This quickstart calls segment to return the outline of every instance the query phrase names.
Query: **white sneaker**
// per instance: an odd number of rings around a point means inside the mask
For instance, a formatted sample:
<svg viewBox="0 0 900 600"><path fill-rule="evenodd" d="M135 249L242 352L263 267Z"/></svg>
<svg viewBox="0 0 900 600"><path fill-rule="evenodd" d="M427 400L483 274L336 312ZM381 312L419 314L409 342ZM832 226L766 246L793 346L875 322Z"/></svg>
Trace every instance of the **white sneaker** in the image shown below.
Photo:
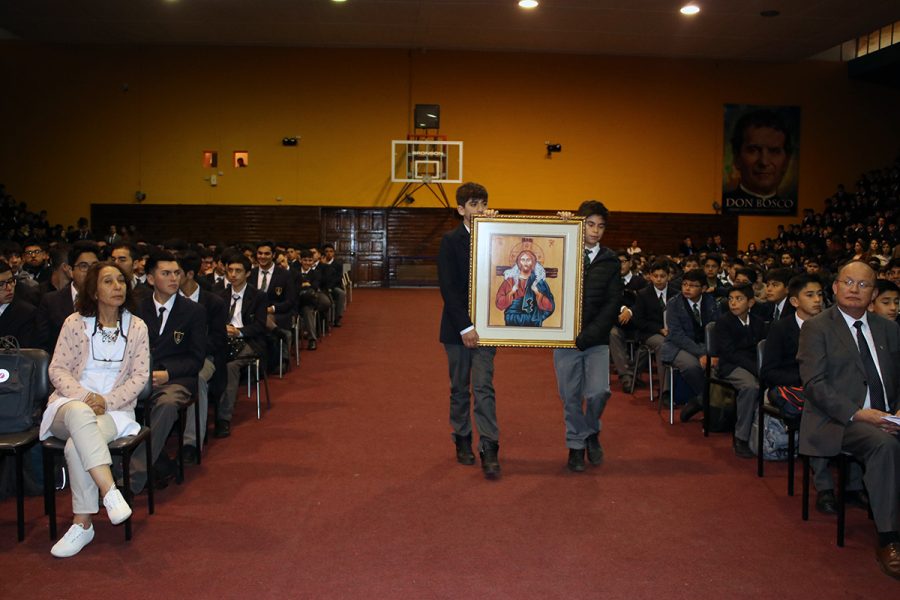
<svg viewBox="0 0 900 600"><path fill-rule="evenodd" d="M92 525L87 529L82 528L80 524L73 524L62 538L51 548L51 554L56 557L61 558L69 557L73 556L79 552L89 543L94 539L94 529Z"/></svg>
<svg viewBox="0 0 900 600"><path fill-rule="evenodd" d="M117 525L125 521L132 515L132 511L119 490L114 485L103 498L103 503L110 520L113 525Z"/></svg>

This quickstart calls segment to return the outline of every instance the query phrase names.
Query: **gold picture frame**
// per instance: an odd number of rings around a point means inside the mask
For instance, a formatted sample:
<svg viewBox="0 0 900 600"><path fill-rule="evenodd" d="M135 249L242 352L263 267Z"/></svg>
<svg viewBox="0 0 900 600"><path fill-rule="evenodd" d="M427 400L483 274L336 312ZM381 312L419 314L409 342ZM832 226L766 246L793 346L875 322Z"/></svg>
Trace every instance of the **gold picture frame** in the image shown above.
<svg viewBox="0 0 900 600"><path fill-rule="evenodd" d="M581 328L584 218L565 219L554 216L496 216L473 218L471 245L470 313L482 346L573 348Z"/></svg>

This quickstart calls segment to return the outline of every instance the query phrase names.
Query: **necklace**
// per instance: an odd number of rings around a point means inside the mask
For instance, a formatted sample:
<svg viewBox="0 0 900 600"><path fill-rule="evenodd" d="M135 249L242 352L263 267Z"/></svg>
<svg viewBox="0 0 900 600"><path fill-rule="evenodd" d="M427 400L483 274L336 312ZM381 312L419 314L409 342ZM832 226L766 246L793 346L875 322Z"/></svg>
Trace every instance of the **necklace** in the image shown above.
<svg viewBox="0 0 900 600"><path fill-rule="evenodd" d="M114 330L110 330L106 328L103 328L100 330L101 334L101 338L102 342L107 343L114 343L117 341L120 332L118 326Z"/></svg>

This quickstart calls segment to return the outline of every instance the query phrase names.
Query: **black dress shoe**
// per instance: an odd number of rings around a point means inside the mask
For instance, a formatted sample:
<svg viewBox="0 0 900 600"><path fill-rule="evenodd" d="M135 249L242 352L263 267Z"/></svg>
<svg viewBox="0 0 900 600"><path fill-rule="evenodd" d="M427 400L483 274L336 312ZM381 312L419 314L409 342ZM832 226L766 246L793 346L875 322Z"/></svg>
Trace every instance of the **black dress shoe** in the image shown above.
<svg viewBox="0 0 900 600"><path fill-rule="evenodd" d="M317 347L317 343L316 340L310 339L308 342L307 349L311 351L315 351Z"/></svg>
<svg viewBox="0 0 900 600"><path fill-rule="evenodd" d="M845 503L867 510L869 507L869 497L865 490L851 490L845 492Z"/></svg>
<svg viewBox="0 0 900 600"><path fill-rule="evenodd" d="M465 465L474 465L475 461L475 457L471 447L471 443L472 439L471 435L465 436L461 436L454 434L454 439L456 447L456 458L459 463Z"/></svg>
<svg viewBox="0 0 900 600"><path fill-rule="evenodd" d="M736 456L743 458L755 458L756 456L751 450L747 441L742 440L735 438L733 446L734 451Z"/></svg>
<svg viewBox="0 0 900 600"><path fill-rule="evenodd" d="M816 510L823 514L833 515L838 514L836 500L833 490L830 489L817 492L816 503Z"/></svg>
<svg viewBox="0 0 900 600"><path fill-rule="evenodd" d="M196 447L191 445L185 445L182 450L182 454L184 463L192 465L197 464L198 453Z"/></svg>
<svg viewBox="0 0 900 600"><path fill-rule="evenodd" d="M684 423L688 422L693 416L699 412L702 412L703 407L701 403L696 401L690 401L681 409L680 416L680 421Z"/></svg>
<svg viewBox="0 0 900 600"><path fill-rule="evenodd" d="M338 318L334 320L333 327L341 327L341 318Z"/></svg>
<svg viewBox="0 0 900 600"><path fill-rule="evenodd" d="M877 560L881 569L888 575L896 579L900 579L900 543L894 542L878 548L876 552Z"/></svg>
<svg viewBox="0 0 900 600"><path fill-rule="evenodd" d="M491 480L496 479L500 476L500 467L498 457L499 445L495 442L488 442L480 453L484 477Z"/></svg>
<svg viewBox="0 0 900 600"><path fill-rule="evenodd" d="M226 438L230 436L230 421L222 420L217 420L215 426L213 436L216 438Z"/></svg>
<svg viewBox="0 0 900 600"><path fill-rule="evenodd" d="M567 468L573 472L581 472L585 471L585 464L584 457L585 451L584 447L579 449L569 449Z"/></svg>
<svg viewBox="0 0 900 600"><path fill-rule="evenodd" d="M598 434L593 434L586 439L586 447L588 460L591 464L596 466L602 464L604 457L604 452L598 438Z"/></svg>

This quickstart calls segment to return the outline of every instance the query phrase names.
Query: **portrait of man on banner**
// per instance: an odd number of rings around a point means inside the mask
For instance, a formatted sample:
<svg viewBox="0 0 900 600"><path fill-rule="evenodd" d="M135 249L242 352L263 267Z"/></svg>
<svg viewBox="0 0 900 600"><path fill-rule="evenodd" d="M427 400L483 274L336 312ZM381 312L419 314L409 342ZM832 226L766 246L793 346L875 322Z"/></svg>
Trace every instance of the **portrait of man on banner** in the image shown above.
<svg viewBox="0 0 900 600"><path fill-rule="evenodd" d="M722 214L747 214L796 215L798 180L800 107L772 107L741 105L725 105L724 169L722 199Z"/></svg>

